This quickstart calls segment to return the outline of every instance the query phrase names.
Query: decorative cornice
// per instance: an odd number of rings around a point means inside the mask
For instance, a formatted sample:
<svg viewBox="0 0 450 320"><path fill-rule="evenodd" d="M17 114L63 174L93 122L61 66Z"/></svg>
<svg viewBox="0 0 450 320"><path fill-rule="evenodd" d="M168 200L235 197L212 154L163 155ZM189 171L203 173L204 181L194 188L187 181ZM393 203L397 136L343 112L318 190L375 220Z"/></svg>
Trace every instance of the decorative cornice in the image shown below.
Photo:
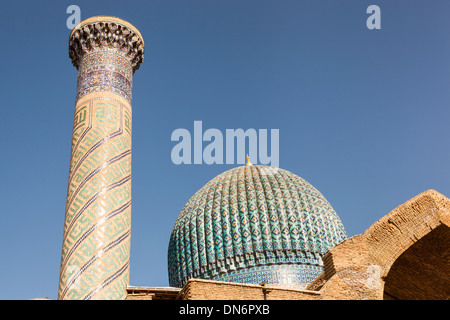
<svg viewBox="0 0 450 320"><path fill-rule="evenodd" d="M113 17L106 17L103 16L86 19L76 26L69 37L69 55L74 66L78 69L82 58L86 53L106 47L115 49L124 54L129 60L133 68L133 72L137 70L143 61L144 55L144 42L142 37L138 30L129 23L121 19Z"/></svg>

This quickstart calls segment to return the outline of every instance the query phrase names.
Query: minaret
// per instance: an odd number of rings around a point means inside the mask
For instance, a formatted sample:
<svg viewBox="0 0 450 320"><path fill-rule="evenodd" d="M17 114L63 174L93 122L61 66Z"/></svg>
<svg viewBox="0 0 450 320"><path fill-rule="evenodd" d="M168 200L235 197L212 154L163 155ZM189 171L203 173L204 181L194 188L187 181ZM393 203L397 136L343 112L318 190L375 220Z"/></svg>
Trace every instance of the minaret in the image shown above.
<svg viewBox="0 0 450 320"><path fill-rule="evenodd" d="M134 26L120 18L99 16L84 20L72 30L69 40L69 55L78 71L78 79L72 141L68 187L66 204L58 299L126 299L126 287L129 282L129 272L131 217L131 145L132 115L132 76L143 60L144 52L144 44L142 36Z"/></svg>

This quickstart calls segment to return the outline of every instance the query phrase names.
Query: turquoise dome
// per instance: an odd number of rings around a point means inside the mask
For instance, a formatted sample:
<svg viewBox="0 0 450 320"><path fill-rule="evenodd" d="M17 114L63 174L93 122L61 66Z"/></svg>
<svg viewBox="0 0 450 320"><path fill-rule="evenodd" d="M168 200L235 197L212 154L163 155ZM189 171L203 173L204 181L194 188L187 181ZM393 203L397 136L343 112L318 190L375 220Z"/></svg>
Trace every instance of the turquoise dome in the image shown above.
<svg viewBox="0 0 450 320"><path fill-rule="evenodd" d="M332 207L320 192L302 178L286 170L262 165L249 165L231 169L214 178L192 196L176 219L169 242L168 257L169 282L171 286L181 287L191 278L195 278L244 283L260 284L264 282L306 285L315 279L322 271L322 257L330 249L347 237L342 223Z"/></svg>

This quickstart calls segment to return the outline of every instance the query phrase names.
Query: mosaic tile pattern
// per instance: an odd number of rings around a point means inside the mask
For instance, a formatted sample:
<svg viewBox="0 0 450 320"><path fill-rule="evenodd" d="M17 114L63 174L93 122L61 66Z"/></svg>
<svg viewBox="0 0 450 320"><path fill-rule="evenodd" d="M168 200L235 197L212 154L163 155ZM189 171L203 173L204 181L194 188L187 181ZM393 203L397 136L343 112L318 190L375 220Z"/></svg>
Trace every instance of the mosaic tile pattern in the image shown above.
<svg viewBox="0 0 450 320"><path fill-rule="evenodd" d="M235 273L236 270L246 270L257 266L280 265L312 266L315 271L322 268L322 256L339 242L346 238L346 232L337 214L321 193L305 180L285 170L261 165L253 165L234 168L218 176L209 182L190 199L177 218L169 241L168 261L169 282L171 286L182 287L189 278L217 279L221 277L233 282L253 283L252 277L245 271ZM311 279L301 270L307 270L298 266L298 280ZM274 266L272 271L266 269L268 280L277 278L269 273L278 269Z"/></svg>
<svg viewBox="0 0 450 320"><path fill-rule="evenodd" d="M103 41L105 32L111 31L107 22L88 19L89 23L77 27L83 31L73 30L70 41L70 50L73 61L79 72L76 103L73 127L72 143L65 216L58 299L74 299L78 300L101 299L125 299L129 276L130 236L131 230L131 147L132 119L131 99L132 89L132 74L136 68L133 64L133 59L119 46ZM96 45L87 45L88 40ZM123 26L120 32L126 32Z"/></svg>
<svg viewBox="0 0 450 320"><path fill-rule="evenodd" d="M77 100L90 93L95 92L112 92L121 96L131 103L132 95L132 68L130 62L118 52L111 51L111 48L103 48L103 50L97 49L84 57L80 63L78 76L77 95Z"/></svg>
<svg viewBox="0 0 450 320"><path fill-rule="evenodd" d="M253 284L257 284L259 285L263 283L272 284L288 284L293 283L297 284L297 287L305 287L315 279L323 270L321 266L311 265L301 265L297 264L293 265L276 265L258 266L240 270L232 271L212 278L211 280L220 281Z"/></svg>

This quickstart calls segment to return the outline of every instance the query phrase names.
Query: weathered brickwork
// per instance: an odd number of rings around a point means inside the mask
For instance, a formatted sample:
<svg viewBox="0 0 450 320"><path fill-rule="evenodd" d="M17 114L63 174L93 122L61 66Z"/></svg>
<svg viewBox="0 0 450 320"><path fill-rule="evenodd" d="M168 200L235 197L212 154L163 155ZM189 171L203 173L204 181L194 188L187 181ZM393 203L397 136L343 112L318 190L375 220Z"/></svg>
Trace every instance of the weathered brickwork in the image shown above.
<svg viewBox="0 0 450 320"><path fill-rule="evenodd" d="M446 300L450 299L450 286L448 279L450 272L450 228L442 224L419 240L412 246L399 256L390 269L385 279L384 294L384 299L431 299Z"/></svg>
<svg viewBox="0 0 450 320"><path fill-rule="evenodd" d="M296 290L292 289L278 288L271 286L265 286L246 284L223 282L199 279L190 279L183 288L178 296L178 299L185 300L311 300L316 299L320 296L319 292L303 290Z"/></svg>
<svg viewBox="0 0 450 320"><path fill-rule="evenodd" d="M163 288L155 287L127 287L127 296L126 300L176 300L178 295L181 290L180 288L176 288L170 287L166 288L162 287Z"/></svg>
<svg viewBox="0 0 450 320"><path fill-rule="evenodd" d="M320 289L321 299L450 299L450 234L449 230L450 222L450 200L441 194L433 190L429 190L422 193L401 205L375 223L362 234L350 238L339 244L324 256L324 273L306 289Z"/></svg>

